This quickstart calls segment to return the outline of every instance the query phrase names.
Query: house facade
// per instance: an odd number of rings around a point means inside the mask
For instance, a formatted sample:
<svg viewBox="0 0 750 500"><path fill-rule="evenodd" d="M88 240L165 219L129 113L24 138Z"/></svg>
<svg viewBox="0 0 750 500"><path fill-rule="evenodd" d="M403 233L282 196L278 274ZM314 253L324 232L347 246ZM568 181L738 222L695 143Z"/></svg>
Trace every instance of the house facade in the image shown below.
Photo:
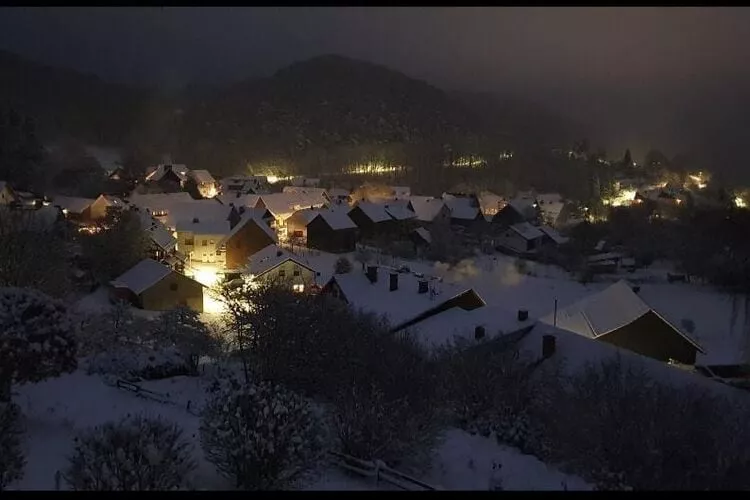
<svg viewBox="0 0 750 500"><path fill-rule="evenodd" d="M229 270L234 270L242 268L247 262L250 257L266 247L273 244L277 241L275 235L271 229L265 222L254 217L247 216L234 225L230 233L223 238L219 243L220 251L224 253L225 257L225 267Z"/></svg>
<svg viewBox="0 0 750 500"><path fill-rule="evenodd" d="M200 283L177 272L162 264L147 258L110 283L110 297L114 300L124 300L135 306L146 310L159 311L169 310L179 306L186 306L197 312L203 312L203 287Z"/></svg>

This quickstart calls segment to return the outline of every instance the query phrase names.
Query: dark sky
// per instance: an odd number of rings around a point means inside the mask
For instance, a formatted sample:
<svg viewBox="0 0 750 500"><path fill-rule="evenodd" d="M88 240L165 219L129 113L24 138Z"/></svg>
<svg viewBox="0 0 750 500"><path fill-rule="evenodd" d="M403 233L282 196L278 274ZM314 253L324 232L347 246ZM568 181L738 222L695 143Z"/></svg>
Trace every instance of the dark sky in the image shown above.
<svg viewBox="0 0 750 500"><path fill-rule="evenodd" d="M448 89L495 91L543 102L596 127L590 136L615 151L626 145L641 153L652 144L668 151L687 148L685 116L695 114L693 108L718 103L731 108L736 103L729 97L749 83L750 8L504 8L500 7L470 8L341 7L333 8L132 8L3 8L0 18L0 47L42 61L89 71L113 81L172 85L190 82L226 82L248 77L268 75L291 62L327 53L336 53L380 63Z"/></svg>

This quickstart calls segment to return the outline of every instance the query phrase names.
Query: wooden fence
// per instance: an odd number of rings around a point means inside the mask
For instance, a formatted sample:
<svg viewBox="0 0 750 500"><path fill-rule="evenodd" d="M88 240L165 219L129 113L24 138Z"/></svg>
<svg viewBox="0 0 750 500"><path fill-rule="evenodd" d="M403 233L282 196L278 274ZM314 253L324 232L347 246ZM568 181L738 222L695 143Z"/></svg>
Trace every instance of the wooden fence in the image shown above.
<svg viewBox="0 0 750 500"><path fill-rule="evenodd" d="M341 468L355 473L365 477L373 478L377 484L382 481L383 482L407 491L432 491L440 489L389 467L383 462L379 460L367 461L341 453L332 451L328 453L332 462Z"/></svg>

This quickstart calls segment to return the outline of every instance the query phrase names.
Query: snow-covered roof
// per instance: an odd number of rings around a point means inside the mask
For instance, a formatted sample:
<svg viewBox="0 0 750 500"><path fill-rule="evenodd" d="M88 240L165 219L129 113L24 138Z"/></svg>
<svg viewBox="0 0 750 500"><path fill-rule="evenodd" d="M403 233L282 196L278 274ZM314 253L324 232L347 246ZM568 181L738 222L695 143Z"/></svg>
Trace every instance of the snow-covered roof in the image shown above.
<svg viewBox="0 0 750 500"><path fill-rule="evenodd" d="M354 207L359 207L366 216L375 223L393 220L386 210L385 205L368 201L359 201Z"/></svg>
<svg viewBox="0 0 750 500"><path fill-rule="evenodd" d="M510 226L510 229L514 231L522 237L527 240L532 240L543 237L545 233L541 232L540 228L534 226L527 222L522 222Z"/></svg>
<svg viewBox="0 0 750 500"><path fill-rule="evenodd" d="M415 228L414 232L417 234L424 240L428 243L431 243L432 241L431 235L427 229L419 227L421 228Z"/></svg>
<svg viewBox="0 0 750 500"><path fill-rule="evenodd" d="M269 227L267 223L258 217L255 212L245 212L237 223L233 228L229 229L229 224L227 221L227 227L228 231L218 244L220 246L230 239L248 224L256 224L261 229L270 237L273 242L277 241L277 237L274 231Z"/></svg>
<svg viewBox="0 0 750 500"><path fill-rule="evenodd" d="M538 229L550 238L557 244L563 244L568 242L570 240L566 237L563 237L559 232L551 227L546 225L541 225Z"/></svg>
<svg viewBox="0 0 750 500"><path fill-rule="evenodd" d="M381 266L378 270L378 281L372 284L365 274L359 270L344 274L335 275L331 280L335 280L343 292L348 301L353 307L377 314L386 316L393 327L398 326L442 304L448 300L471 290L435 279L423 278L418 278L409 273L398 273L398 289L390 292L390 269ZM421 279L428 279L430 288L433 292L418 294L418 283Z"/></svg>
<svg viewBox="0 0 750 500"><path fill-rule="evenodd" d="M316 271L308 262L297 255L283 249L274 244L270 244L249 258L248 272L252 275L259 277L287 261L291 260L299 265L307 268L314 272Z"/></svg>
<svg viewBox="0 0 750 500"><path fill-rule="evenodd" d="M596 339L631 323L651 311L656 314L699 350L703 353L703 349L685 334L663 318L640 298L625 280L621 280L597 293L590 295L575 303L557 312L556 319L554 312L540 319L541 322L567 330L592 339Z"/></svg>
<svg viewBox="0 0 750 500"><path fill-rule="evenodd" d="M540 209L544 214L547 217L553 220L557 220L565 205L564 201L561 195L557 193L549 193L545 194L539 194L536 198Z"/></svg>
<svg viewBox="0 0 750 500"><path fill-rule="evenodd" d="M217 235L224 236L228 234L231 230L229 221L226 219L208 219L197 217L192 219L188 219L178 220L176 224L176 231L181 232L189 232L201 235Z"/></svg>
<svg viewBox="0 0 750 500"><path fill-rule="evenodd" d="M517 331L534 323L530 320L518 321L517 314L496 306L484 306L471 310L466 310L458 308L454 308L422 321L413 327L418 339L426 346L430 348L441 346L456 338L475 339L475 329L479 326L484 327L487 339Z"/></svg>
<svg viewBox="0 0 750 500"><path fill-rule="evenodd" d="M224 193L216 197L222 204L227 205L233 204L238 207L242 206L254 208L260 198L260 195L254 194L243 194L238 191L236 192Z"/></svg>
<svg viewBox="0 0 750 500"><path fill-rule="evenodd" d="M260 198L263 202L268 210L277 218L285 219L292 215L295 211L305 208L315 207L314 208L323 206L327 200L324 197L316 194L302 193L274 193L267 195L261 195Z"/></svg>
<svg viewBox="0 0 750 500"><path fill-rule="evenodd" d="M163 178L167 173L171 171L182 181L188 180L187 179L188 170L184 164L160 164L146 176L146 180L157 182Z"/></svg>
<svg viewBox="0 0 750 500"><path fill-rule="evenodd" d="M483 212L490 212L498 210L504 206L507 202L505 198L489 191L481 191L477 197L480 207Z"/></svg>
<svg viewBox="0 0 750 500"><path fill-rule="evenodd" d="M157 223L146 229L147 232L152 240L161 248L166 251L169 251L175 248L177 241L169 230L162 224L157 221Z"/></svg>
<svg viewBox="0 0 750 500"><path fill-rule="evenodd" d="M286 186L282 189L282 193L289 193L323 197L326 195L326 190L323 188L312 187L294 186Z"/></svg>
<svg viewBox="0 0 750 500"><path fill-rule="evenodd" d="M460 197L446 196L444 199L445 203L449 209L451 214L451 219L472 220L477 218L479 214L479 208L473 205L473 199L469 197Z"/></svg>
<svg viewBox="0 0 750 500"><path fill-rule="evenodd" d="M419 221L430 222L434 220L437 215L445 204L443 200L438 198L427 196L409 196L409 201Z"/></svg>
<svg viewBox="0 0 750 500"><path fill-rule="evenodd" d="M535 198L528 196L517 196L507 203L522 215L526 216L529 213L535 209L534 205L536 202Z"/></svg>
<svg viewBox="0 0 750 500"><path fill-rule="evenodd" d="M408 208L408 200L391 200L384 204L386 212L394 219L397 220L408 220L416 218L416 214Z"/></svg>
<svg viewBox="0 0 750 500"><path fill-rule="evenodd" d="M125 202L118 197L110 195L100 195L99 198L103 199L109 206L114 207L119 207L121 208L125 206Z"/></svg>
<svg viewBox="0 0 750 500"><path fill-rule="evenodd" d="M397 199L401 199L408 198L411 194L411 188L407 186L388 186L392 189L394 198Z"/></svg>
<svg viewBox="0 0 750 500"><path fill-rule="evenodd" d="M211 175L209 171L205 170L193 170L188 173L198 184L213 184L216 182L212 175Z"/></svg>
<svg viewBox="0 0 750 500"><path fill-rule="evenodd" d="M217 200L213 199L194 200L186 193L176 193L172 194L131 195L130 202L136 206L156 212L166 211L166 215L160 217L167 227L176 228L179 223L191 222L195 218L207 220L222 220L228 217L231 207L224 205Z"/></svg>
<svg viewBox="0 0 750 500"><path fill-rule="evenodd" d="M78 214L82 213L87 208L95 201L94 199L62 196L54 196L52 203L55 205L67 210L69 213Z"/></svg>
<svg viewBox="0 0 750 500"><path fill-rule="evenodd" d="M601 253L587 257L587 262L592 263L606 261L614 260L618 260L623 258L623 254L619 252L608 252L604 253Z"/></svg>
<svg viewBox="0 0 750 500"><path fill-rule="evenodd" d="M157 283L174 271L168 267L152 259L145 259L111 282L111 285L117 288L126 288L134 293L138 295Z"/></svg>
<svg viewBox="0 0 750 500"><path fill-rule="evenodd" d="M319 210L318 213L333 230L356 229L356 225L347 214L347 212L342 210L332 210Z"/></svg>
<svg viewBox="0 0 750 500"><path fill-rule="evenodd" d="M168 207L177 203L186 203L195 201L187 192L169 193L147 194L141 194L134 192L129 196L128 201L133 204L143 208L148 208L152 210L158 210L167 209Z"/></svg>

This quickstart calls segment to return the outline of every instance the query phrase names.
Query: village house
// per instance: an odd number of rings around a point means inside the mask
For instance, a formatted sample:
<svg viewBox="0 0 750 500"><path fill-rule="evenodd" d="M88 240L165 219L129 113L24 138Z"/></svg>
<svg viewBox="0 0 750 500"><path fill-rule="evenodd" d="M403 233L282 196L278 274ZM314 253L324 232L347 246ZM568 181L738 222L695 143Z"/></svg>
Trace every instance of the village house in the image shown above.
<svg viewBox="0 0 750 500"><path fill-rule="evenodd" d="M163 311L172 309L179 306L186 306L197 312L203 312L203 285L192 279L187 277L152 259L145 259L110 283L110 295L113 300L123 300L141 309L156 311Z"/></svg>
<svg viewBox="0 0 750 500"><path fill-rule="evenodd" d="M260 196L254 208L259 209L266 209L274 216L274 225L280 237L286 237L286 221L295 211L307 208L319 208L325 205L327 200L319 193L295 192L289 192L285 193L276 193Z"/></svg>
<svg viewBox="0 0 750 500"><path fill-rule="evenodd" d="M90 213L90 206L94 203L95 199L62 196L53 196L53 205L59 207L66 218L74 222L83 223L91 222Z"/></svg>
<svg viewBox="0 0 750 500"><path fill-rule="evenodd" d="M351 220L356 224L360 236L364 238L372 238L392 234L396 227L396 223L386 210L385 205L368 201L359 201L349 210L348 215Z"/></svg>
<svg viewBox="0 0 750 500"><path fill-rule="evenodd" d="M392 191L392 196L394 200L399 200L408 199L411 195L411 188L406 186L389 186Z"/></svg>
<svg viewBox="0 0 750 500"><path fill-rule="evenodd" d="M186 186L190 186L203 198L212 198L218 194L218 184L208 170L192 170L188 172L188 179L185 184Z"/></svg>
<svg viewBox="0 0 750 500"><path fill-rule="evenodd" d="M348 205L350 201L350 191L346 189L338 188L329 188L325 194L327 199L331 204L338 205Z"/></svg>
<svg viewBox="0 0 750 500"><path fill-rule="evenodd" d="M255 217L265 222L270 228L273 224L274 218L270 211L263 209L250 208L246 205L236 205L230 202L228 205L229 207L229 214L227 219L232 227L246 214L251 213Z"/></svg>
<svg viewBox="0 0 750 500"><path fill-rule="evenodd" d="M561 220L565 204L564 200L560 194L556 193L544 193L542 194L537 194L535 199L542 219L544 223L554 228L559 226L563 221Z"/></svg>
<svg viewBox="0 0 750 500"><path fill-rule="evenodd" d="M84 218L88 221L96 221L104 219L112 210L120 210L126 207L125 203L120 199L116 197L108 195L99 195L87 209L88 212L84 211Z"/></svg>
<svg viewBox="0 0 750 500"><path fill-rule="evenodd" d="M563 236L555 229L546 225L542 225L537 228L544 234L542 245L544 245L556 247L568 243L569 238Z"/></svg>
<svg viewBox="0 0 750 500"><path fill-rule="evenodd" d="M220 243L230 230L228 221L223 219L203 219L195 217L191 220L178 221L176 229L179 250L187 257L189 263L197 262L211 264L216 264L218 268L223 268L226 262L225 255L221 250Z"/></svg>
<svg viewBox="0 0 750 500"><path fill-rule="evenodd" d="M517 224L525 222L532 222L536 220L538 215L538 205L534 197L527 196L519 196L509 201L491 220L492 224L501 228L505 228Z"/></svg>
<svg viewBox="0 0 750 500"><path fill-rule="evenodd" d="M417 221L422 224L448 224L450 221L450 210L442 199L428 196L411 196L408 200L408 208L415 213Z"/></svg>
<svg viewBox="0 0 750 500"><path fill-rule="evenodd" d="M191 220L196 217L208 220L224 219L228 217L231 208L214 199L202 200L194 200L188 193L182 192L180 193L142 194L132 194L129 198L130 204L149 210L151 214L164 224L169 230L175 230L178 222Z"/></svg>
<svg viewBox="0 0 750 500"><path fill-rule="evenodd" d="M262 249L278 241L276 235L266 222L258 218L251 212L246 212L237 222L228 224L230 229L227 234L218 241L217 246L218 251L224 255L224 263L226 270L235 271L246 265L248 259Z"/></svg>
<svg viewBox="0 0 750 500"><path fill-rule="evenodd" d="M410 239L414 245L415 252L421 249L429 248L432 243L432 237L430 233L425 227L419 227L412 230L409 234Z"/></svg>
<svg viewBox="0 0 750 500"><path fill-rule="evenodd" d="M464 288L435 279L414 276L410 273L400 273L395 270L371 265L366 267L366 272L355 271L345 274L334 275L323 288L321 293L340 299L355 308L383 316L389 321L393 331L398 331L417 324L424 320L454 308L470 310L486 305L483 299L471 288Z"/></svg>
<svg viewBox="0 0 750 500"><path fill-rule="evenodd" d="M480 209L485 218L489 221L507 204L507 200L503 197L495 194L489 191L481 191L477 197Z"/></svg>
<svg viewBox="0 0 750 500"><path fill-rule="evenodd" d="M188 170L185 165L169 164L160 164L153 169L146 175L145 182L146 186L156 186L161 192L166 193L178 192L182 190L188 178Z"/></svg>
<svg viewBox="0 0 750 500"><path fill-rule="evenodd" d="M8 182L0 181L0 205L9 205L17 201L17 197L15 192Z"/></svg>
<svg viewBox="0 0 750 500"><path fill-rule="evenodd" d="M222 195L239 195L252 194L257 195L269 193L269 188L267 180L265 176L230 176L219 181L219 188Z"/></svg>
<svg viewBox="0 0 750 500"><path fill-rule="evenodd" d="M315 270L308 262L304 261L298 256L279 247L272 243L254 254L249 260L247 271L254 279L289 286L296 292L311 291L313 286L317 284L317 279L320 273Z"/></svg>
<svg viewBox="0 0 750 500"><path fill-rule="evenodd" d="M503 231L497 239L497 244L501 247L517 254L527 254L536 252L541 247L545 234L537 227L533 226L527 222L521 222L513 225Z"/></svg>
<svg viewBox="0 0 750 500"><path fill-rule="evenodd" d="M165 226L148 212L137 207L132 208L138 213L141 222L141 226L148 236L150 243L150 257L155 260L160 261L175 253L177 249L177 239L172 232L168 230Z"/></svg>
<svg viewBox="0 0 750 500"><path fill-rule="evenodd" d="M344 210L318 209L304 209L296 212L287 219L287 236L290 242L306 246L310 248L332 253L344 253L354 251L356 247L357 227Z"/></svg>
<svg viewBox="0 0 750 500"><path fill-rule="evenodd" d="M644 302L627 282L619 281L602 291L591 295L563 309L544 317L540 321L558 328L576 333L587 338L612 344L624 349L665 362L676 362L687 365L695 365L697 353L705 353L702 347Z"/></svg>
<svg viewBox="0 0 750 500"><path fill-rule="evenodd" d="M485 220L480 210L478 199L474 196L456 196L444 193L442 197L450 213L450 223L465 226L480 222L484 222Z"/></svg>

